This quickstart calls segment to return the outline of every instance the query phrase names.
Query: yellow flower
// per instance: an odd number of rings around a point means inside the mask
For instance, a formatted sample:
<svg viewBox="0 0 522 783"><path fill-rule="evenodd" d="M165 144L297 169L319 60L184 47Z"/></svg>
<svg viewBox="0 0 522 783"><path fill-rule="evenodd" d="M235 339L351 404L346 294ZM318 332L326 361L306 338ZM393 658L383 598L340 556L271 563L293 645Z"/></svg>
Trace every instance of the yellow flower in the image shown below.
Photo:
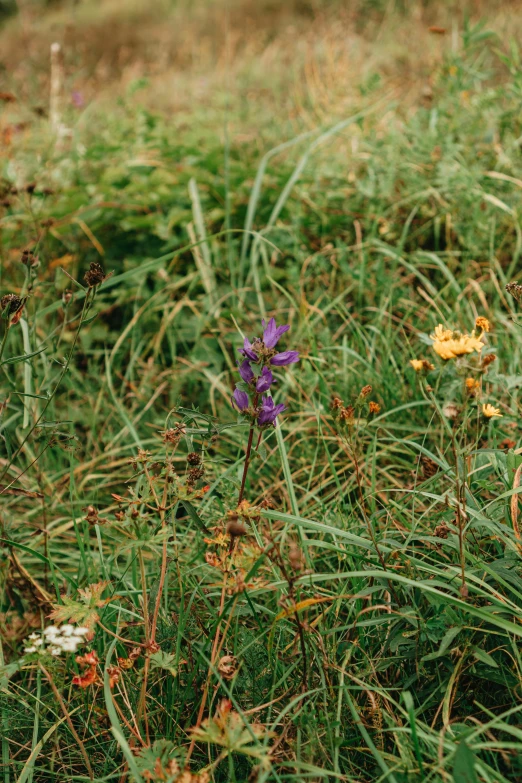
<svg viewBox="0 0 522 783"><path fill-rule="evenodd" d="M474 332L470 335L465 334L455 338L440 340L435 340L432 346L434 350L442 359L447 360L456 358L460 356L472 353L474 351L480 353L484 346L480 339L476 337Z"/></svg>
<svg viewBox="0 0 522 783"><path fill-rule="evenodd" d="M477 393L480 387L480 382L472 377L468 377L465 381L465 385L467 390L469 394L473 395Z"/></svg>
<svg viewBox="0 0 522 783"><path fill-rule="evenodd" d="M430 338L435 341L444 341L451 340L453 336L452 330L447 329L440 323L435 329L433 334L430 335Z"/></svg>
<svg viewBox="0 0 522 783"><path fill-rule="evenodd" d="M482 409L482 414L487 418L499 417L503 417L499 409L488 403L489 404L483 404Z"/></svg>
<svg viewBox="0 0 522 783"><path fill-rule="evenodd" d="M476 319L475 326L477 329L481 329L484 332L490 332L491 328L491 325L488 319L482 316L480 316Z"/></svg>
<svg viewBox="0 0 522 783"><path fill-rule="evenodd" d="M425 359L414 359L409 361L411 365L416 372L420 372L422 371L426 372L426 373L435 369L434 365Z"/></svg>

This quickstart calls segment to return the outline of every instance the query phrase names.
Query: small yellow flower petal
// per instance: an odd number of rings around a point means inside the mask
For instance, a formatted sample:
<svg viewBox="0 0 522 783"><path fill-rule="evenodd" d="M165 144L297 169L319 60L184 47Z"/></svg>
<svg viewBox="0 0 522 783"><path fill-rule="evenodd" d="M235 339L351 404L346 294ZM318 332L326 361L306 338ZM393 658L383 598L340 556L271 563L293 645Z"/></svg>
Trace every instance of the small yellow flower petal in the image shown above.
<svg viewBox="0 0 522 783"><path fill-rule="evenodd" d="M483 404L482 408L482 412L485 417L488 418L498 417L502 417L502 414L500 413L500 409L496 408L491 404L487 403L488 404Z"/></svg>

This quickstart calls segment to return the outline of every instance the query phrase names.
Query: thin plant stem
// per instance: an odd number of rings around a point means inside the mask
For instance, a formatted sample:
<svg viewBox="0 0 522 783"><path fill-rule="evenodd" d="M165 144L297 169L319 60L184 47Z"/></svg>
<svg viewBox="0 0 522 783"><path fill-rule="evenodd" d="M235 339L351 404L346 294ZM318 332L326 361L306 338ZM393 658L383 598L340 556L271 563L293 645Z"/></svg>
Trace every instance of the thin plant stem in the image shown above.
<svg viewBox="0 0 522 783"><path fill-rule="evenodd" d="M43 673L47 679L60 706L70 729L76 741L84 759L90 780L94 780L94 775L86 749L72 722L71 718L64 701L55 684L51 674L50 674L40 661L39 665Z"/></svg>

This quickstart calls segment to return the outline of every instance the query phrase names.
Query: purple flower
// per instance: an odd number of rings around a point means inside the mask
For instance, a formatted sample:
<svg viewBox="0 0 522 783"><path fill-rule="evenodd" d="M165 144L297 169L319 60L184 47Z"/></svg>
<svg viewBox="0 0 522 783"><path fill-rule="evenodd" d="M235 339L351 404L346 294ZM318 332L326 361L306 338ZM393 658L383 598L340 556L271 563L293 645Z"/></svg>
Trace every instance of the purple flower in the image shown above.
<svg viewBox="0 0 522 783"><path fill-rule="evenodd" d="M245 411L249 406L249 397L247 393L237 388L236 388L233 394L232 403L235 403L239 411Z"/></svg>
<svg viewBox="0 0 522 783"><path fill-rule="evenodd" d="M82 94L78 91L73 91L71 94L71 98L73 105L77 108L81 108L83 107L85 102Z"/></svg>
<svg viewBox="0 0 522 783"><path fill-rule="evenodd" d="M261 374L257 380L256 387L256 391L259 393L263 393L269 390L270 386L274 382L274 378L270 369L265 366L262 370Z"/></svg>
<svg viewBox="0 0 522 783"><path fill-rule="evenodd" d="M239 366L239 373L242 379L246 383L250 383L255 377L250 365L248 359L245 359Z"/></svg>
<svg viewBox="0 0 522 783"><path fill-rule="evenodd" d="M268 348L274 348L282 335L289 330L290 326L288 325L283 325L276 328L276 323L274 318L271 318L266 327L264 319L262 322L264 328L263 339L264 344Z"/></svg>
<svg viewBox="0 0 522 783"><path fill-rule="evenodd" d="M262 404L257 421L259 426L275 424L278 415L285 410L285 405L281 404L275 405L273 400L270 396L262 397Z"/></svg>
<svg viewBox="0 0 522 783"><path fill-rule="evenodd" d="M244 339L244 347L239 349L238 349L240 353L246 357L249 361L257 362L259 358L253 349L252 345L246 336Z"/></svg>
<svg viewBox="0 0 522 783"><path fill-rule="evenodd" d="M299 360L299 353L296 351L285 351L275 355L271 358L270 363L275 366L283 366L298 362Z"/></svg>

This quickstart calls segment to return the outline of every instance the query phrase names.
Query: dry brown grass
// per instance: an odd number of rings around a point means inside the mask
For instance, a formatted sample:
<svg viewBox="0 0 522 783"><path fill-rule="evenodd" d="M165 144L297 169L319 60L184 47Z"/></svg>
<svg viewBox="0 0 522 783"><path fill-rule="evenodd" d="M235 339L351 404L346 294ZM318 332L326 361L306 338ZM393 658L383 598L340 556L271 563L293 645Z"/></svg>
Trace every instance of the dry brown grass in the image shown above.
<svg viewBox="0 0 522 783"><path fill-rule="evenodd" d="M370 74L379 74L381 88L398 92L406 105L416 105L424 92L429 91L430 75L446 47L455 47L467 10L475 20L486 14L489 25L503 40L522 28L522 5L518 2L478 0L429 4L427 8L416 4L406 16L398 11L394 2L386 3L384 12L368 12L368 3L343 0L262 0L183 0L173 9L166 0L116 0L94 3L90 2L41 14L26 9L0 32L0 52L7 84L21 102L31 106L47 103L50 43L57 40L63 44L68 90L80 90L88 102L112 100L138 78L148 78L148 88L139 100L155 110L180 113L193 112L195 106L206 110L213 122L212 108L241 108L243 133L249 135L257 131L260 112L307 127L329 122L349 111L360 94L360 86ZM434 26L445 29L444 35L429 29Z"/></svg>

